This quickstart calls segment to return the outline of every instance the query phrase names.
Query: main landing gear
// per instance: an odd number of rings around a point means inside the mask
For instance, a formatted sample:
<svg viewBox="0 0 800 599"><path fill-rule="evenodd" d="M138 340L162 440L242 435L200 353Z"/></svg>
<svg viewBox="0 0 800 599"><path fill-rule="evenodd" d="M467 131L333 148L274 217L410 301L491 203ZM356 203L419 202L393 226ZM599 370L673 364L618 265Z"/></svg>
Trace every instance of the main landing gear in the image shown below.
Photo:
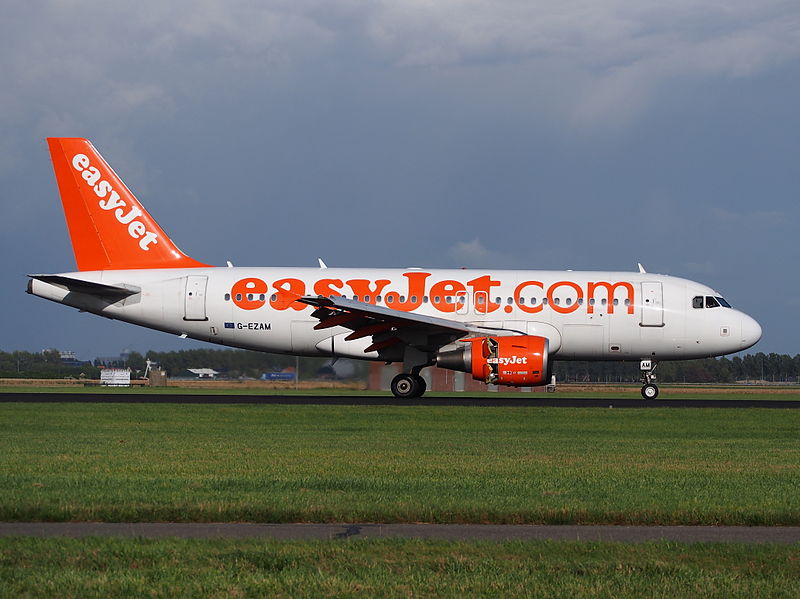
<svg viewBox="0 0 800 599"><path fill-rule="evenodd" d="M649 359L645 359L640 361L640 369L642 376L643 385L641 389L641 394L644 399L657 399L659 392L658 386L654 382L656 379L654 372L657 366L655 361Z"/></svg>
<svg viewBox="0 0 800 599"><path fill-rule="evenodd" d="M413 374L402 373L393 378L391 385L391 390L395 397L405 399L416 398L421 396L425 393L427 386L425 379L418 374Z"/></svg>

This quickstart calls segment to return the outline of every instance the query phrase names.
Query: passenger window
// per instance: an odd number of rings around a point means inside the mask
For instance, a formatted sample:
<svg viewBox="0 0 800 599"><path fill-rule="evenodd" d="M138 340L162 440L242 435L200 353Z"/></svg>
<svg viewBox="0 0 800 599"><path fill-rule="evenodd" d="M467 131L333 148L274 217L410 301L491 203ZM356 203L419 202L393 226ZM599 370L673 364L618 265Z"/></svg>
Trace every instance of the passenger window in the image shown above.
<svg viewBox="0 0 800 599"><path fill-rule="evenodd" d="M231 297L229 293L226 293L224 297L225 301L230 301Z"/></svg>
<svg viewBox="0 0 800 599"><path fill-rule="evenodd" d="M697 296L693 298L692 303L692 307L696 309L700 309L704 307L704 298L701 296Z"/></svg>
<svg viewBox="0 0 800 599"><path fill-rule="evenodd" d="M706 308L712 308L719 307L719 304L714 297L710 296L706 296L705 301Z"/></svg>

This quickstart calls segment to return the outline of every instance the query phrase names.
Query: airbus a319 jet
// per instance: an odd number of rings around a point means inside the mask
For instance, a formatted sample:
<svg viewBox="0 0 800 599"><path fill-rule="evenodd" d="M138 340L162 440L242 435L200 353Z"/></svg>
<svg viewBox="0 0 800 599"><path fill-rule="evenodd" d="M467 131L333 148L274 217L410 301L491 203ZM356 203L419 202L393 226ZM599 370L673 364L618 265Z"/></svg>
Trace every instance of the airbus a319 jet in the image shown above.
<svg viewBox="0 0 800 599"><path fill-rule="evenodd" d="M29 275L28 293L84 311L173 334L226 346L291 355L341 357L403 364L402 371L390 384L393 394L403 399L421 396L427 388L420 370L431 366L465 372L488 384L530 387L550 383L554 360L639 361L642 376L642 396L649 400L658 396L654 372L657 362L718 356L750 348L761 338L762 329L753 318L731 307L721 294L701 283L669 276L640 272L435 269L412 268L396 269L327 268L321 259L319 268L209 266L187 256L175 245L88 140L79 138L48 138L48 142L78 270L74 272Z"/></svg>

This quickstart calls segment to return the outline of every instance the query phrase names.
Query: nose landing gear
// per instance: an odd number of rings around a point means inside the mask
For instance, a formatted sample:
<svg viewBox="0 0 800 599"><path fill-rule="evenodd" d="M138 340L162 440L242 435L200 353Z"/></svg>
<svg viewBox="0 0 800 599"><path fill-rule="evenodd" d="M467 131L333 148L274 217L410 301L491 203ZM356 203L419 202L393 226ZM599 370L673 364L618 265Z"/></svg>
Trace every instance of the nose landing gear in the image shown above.
<svg viewBox="0 0 800 599"><path fill-rule="evenodd" d="M645 359L640 361L640 369L642 376L642 381L643 385L641 389L641 394L644 399L657 399L659 392L658 386L654 382L656 379L654 372L657 366L655 361L649 359Z"/></svg>

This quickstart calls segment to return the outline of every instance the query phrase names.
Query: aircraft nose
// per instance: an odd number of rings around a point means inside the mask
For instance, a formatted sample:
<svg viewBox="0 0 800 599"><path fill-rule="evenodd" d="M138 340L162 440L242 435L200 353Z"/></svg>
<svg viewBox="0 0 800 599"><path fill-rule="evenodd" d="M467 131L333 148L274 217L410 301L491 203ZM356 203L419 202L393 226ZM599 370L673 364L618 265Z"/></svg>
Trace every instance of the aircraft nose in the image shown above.
<svg viewBox="0 0 800 599"><path fill-rule="evenodd" d="M741 350L746 349L756 344L760 339L762 335L762 328L756 320L747 315L743 315L741 326Z"/></svg>

